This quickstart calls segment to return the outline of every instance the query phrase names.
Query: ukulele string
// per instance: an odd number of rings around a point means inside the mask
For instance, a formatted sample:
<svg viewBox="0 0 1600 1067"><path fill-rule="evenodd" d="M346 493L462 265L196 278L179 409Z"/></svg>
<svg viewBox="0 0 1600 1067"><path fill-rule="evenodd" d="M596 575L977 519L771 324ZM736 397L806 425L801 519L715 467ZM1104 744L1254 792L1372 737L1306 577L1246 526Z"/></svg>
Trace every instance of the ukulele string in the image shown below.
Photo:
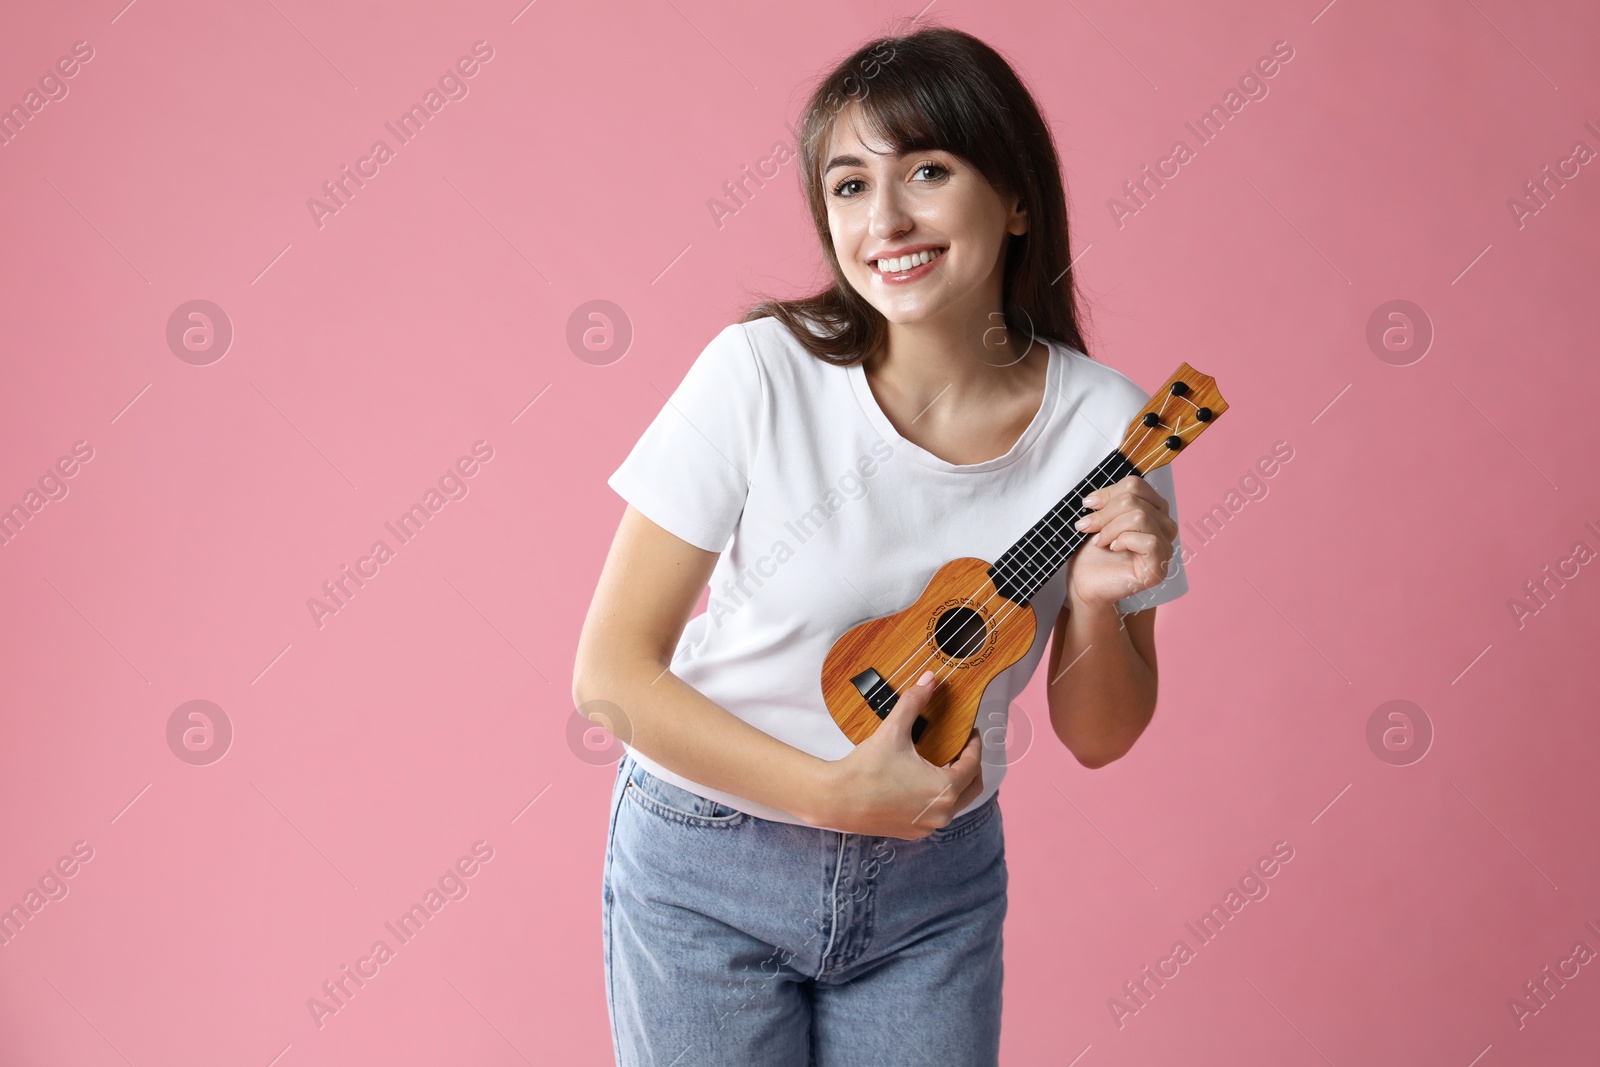
<svg viewBox="0 0 1600 1067"><path fill-rule="evenodd" d="M1066 541L1071 541L1075 536L1076 540L1069 548L1065 540L1061 549L1055 552L1050 559L1043 561L1052 569L1058 567L1079 545L1093 535L1086 532L1073 530ZM1022 605L1016 604L1008 601L1006 608L998 614L992 625L998 626L1016 612L1021 610ZM1058 520L1063 523L1068 522L1065 515L1048 521L1047 525L1051 530L1052 537L1062 532L1066 527L1057 530L1055 525ZM1165 443L1164 441L1159 445L1153 447L1152 455L1145 458L1150 458L1159 453ZM961 650L963 657L970 652L965 647ZM1016 568L1019 572L1024 564L1018 562ZM1192 407L1196 407L1192 402L1180 397ZM1165 423L1157 423L1160 427L1167 428ZM1035 564L1035 560L1029 559L1028 564ZM1036 548L1031 550L1031 553L1040 551ZM986 605L995 598L991 597L985 604ZM1070 520L1076 522L1076 515ZM1136 452L1138 446L1134 446ZM1155 429L1155 426L1148 429Z"/></svg>
<svg viewBox="0 0 1600 1067"><path fill-rule="evenodd" d="M887 686L892 689L897 687L894 678L902 672L907 664L911 663L915 656L915 650L911 655L897 667L887 673L879 683L879 684L869 691L869 695L876 692L879 687ZM1107 456L1087 475L1085 480L1090 480L1092 485L1094 476L1103 472L1108 464L1113 462L1113 457ZM918 673L938 651L937 643L931 646L931 650L925 659L911 672L913 675ZM982 591L983 586L979 586L966 596L962 598L962 606L967 607L971 607L971 598ZM965 644L956 652L962 657L968 654L969 650ZM993 600L996 594L992 594L989 599L983 602L979 607L987 606L988 603ZM1025 561L1019 561L1016 565L1020 573L1021 566ZM986 636L989 628L985 627L984 636ZM1095 486L1095 489L1105 488L1105 486ZM938 670L936 669L936 678L940 677ZM1052 534L1059 531L1052 530ZM950 658L957 658L954 655Z"/></svg>
<svg viewBox="0 0 1600 1067"><path fill-rule="evenodd" d="M1024 605L1014 604L983 628L983 633L975 635L967 640L950 659L960 659L969 654L974 643L981 638L986 637L990 629L998 626ZM1161 420L1157 422L1157 427L1145 427L1145 432L1131 450L1137 454L1145 438L1150 437L1150 432L1158 427L1173 429L1165 421L1166 412L1164 403L1161 415ZM1073 543L1070 547L1064 544L1062 548L1053 552L1053 558L1047 561L1053 566L1058 566L1078 546ZM888 677L880 684L887 684L893 686L893 680L915 656L914 652L912 657L908 657L906 661L889 673ZM935 646L919 665L913 670L913 674L919 672L937 654L938 650ZM1108 456L1090 472L1089 478L1104 471L1108 463L1112 462L1112 457ZM1055 527L1056 519L1047 518L1045 525L1050 532L1052 538L1063 531ZM984 588L980 586L963 598L963 606L970 606L970 599ZM1017 560L1014 565L1019 572L1024 565L1035 563L1036 559ZM997 591L978 606L985 607L999 595ZM951 665L943 676L947 677L960 667ZM1193 402L1185 397L1177 397L1191 407L1196 407ZM940 679L943 668L935 668L936 679ZM1158 454L1160 445L1156 445L1152 454ZM1030 555L1041 550L1036 548L1030 550ZM1073 531L1081 535L1083 531ZM1066 516L1062 515L1060 519L1065 520ZM1104 485L1096 488L1106 488ZM1003 569L1001 575L1006 574Z"/></svg>
<svg viewBox="0 0 1600 1067"><path fill-rule="evenodd" d="M1074 536L1078 540L1069 547L1064 541L1062 548L1054 553L1052 557L1045 561L1053 568L1059 566L1083 540L1087 539L1090 535L1081 531L1073 531L1066 540L1071 541ZM1008 602L1008 606L994 619L992 623L985 627L986 632L990 626L997 627L1017 611L1021 610L1022 605ZM1047 517L1046 526L1051 532L1052 538L1064 531L1055 527L1057 521L1066 521L1066 516L1062 515L1052 519ZM1131 450L1137 455L1143 439L1149 436L1149 431L1157 428L1176 429L1168 426L1164 421L1158 421L1157 427L1147 427L1146 432ZM972 638L958 650L958 658L963 658L973 650L969 646ZM1035 564L1036 560L1030 559L1026 561L1019 561L1016 565L1016 569L1019 573L1024 565ZM1152 447L1152 456L1159 453L1164 441L1160 444ZM1179 399L1198 410L1197 406L1191 401L1179 396ZM999 592L984 601L980 607L987 606ZM959 667L950 667L950 673L952 674ZM1030 552L1038 552L1039 548L1034 548ZM1161 416L1166 414L1164 406ZM1095 470L1100 471L1105 464ZM1071 521L1077 520L1075 515ZM1006 574L1003 569L1000 574ZM1105 485L1097 488L1106 488Z"/></svg>
<svg viewBox="0 0 1600 1067"><path fill-rule="evenodd" d="M1018 605L1000 615L990 624L985 626L980 633L971 637L946 658L954 660L963 659L974 650L970 645L982 638L986 638L988 634L1015 610L1020 609ZM935 639L924 659L913 668L906 680L920 673L939 651L937 644ZM915 656L914 651L912 656L891 672L885 681L890 684L894 684L893 680ZM958 667L952 666L948 667L949 674L944 673L946 669L945 665L934 668L936 680L940 680L951 675ZM1090 472L1090 478L1103 472L1112 459L1108 456ZM981 585L966 596L962 598L962 607L972 607L971 598L983 590ZM995 592L977 607L980 608L988 606L999 594ZM1022 567L1032 560L1020 560L1015 563L1016 570L1020 573ZM1047 521L1046 525L1051 531L1052 536L1060 531L1054 529L1051 523ZM1107 486L1096 486L1095 489L1103 489ZM1005 572L1003 571L997 577L1003 576ZM1062 552L1062 558L1068 553Z"/></svg>
<svg viewBox="0 0 1600 1067"><path fill-rule="evenodd" d="M987 637L989 633L1022 607L1014 603L983 628L982 632L973 635L949 656L949 660L962 660L974 650L976 643ZM928 655L911 671L912 675L919 673L939 651L936 644L930 648ZM952 675L959 665L934 667L936 679L941 679ZM1074 544L1069 547L1064 545L1050 562L1057 564L1078 546ZM1057 520L1047 519L1046 526L1052 537L1062 531L1054 526ZM971 598L983 589L981 585L963 599L963 606L971 607ZM1090 477L1103 472L1111 457L1104 461L1092 471ZM1029 559L1016 561L1014 565L1018 571L1036 560ZM999 595L997 591L977 607L985 607ZM889 680L891 684L894 676L899 674L906 664L902 665L890 673ZM1081 531L1073 531L1081 537L1084 536ZM1003 577L1006 573L1004 569L1000 573ZM914 656L907 659L906 663L910 662ZM1107 486L1096 486L1096 490ZM1149 426L1144 436L1148 436ZM1137 452L1137 444L1133 451Z"/></svg>
<svg viewBox="0 0 1600 1067"><path fill-rule="evenodd" d="M1060 550L1053 551L1052 558L1044 561L1053 568L1059 566L1083 540L1092 535L1079 531L1074 531L1066 538L1070 542L1075 535L1078 540L1069 547L1065 542ZM1017 611L1021 610L1022 605L1009 602L1007 608L996 616L993 622L985 627L985 634L990 627L997 627ZM1136 458L1144 438L1150 436L1149 431L1158 428L1174 429L1162 421L1158 421L1157 427L1146 427L1146 432L1130 451L1134 453ZM1064 514L1055 518L1047 517L1046 526L1051 532L1052 538L1064 531L1055 527L1058 521L1068 521ZM973 650L969 646L976 637L968 640L958 651L956 658L963 658ZM1019 573L1025 565L1037 564L1037 560L1032 559L1024 561L1019 561L1015 564L1015 568ZM1152 447L1151 457L1159 453L1164 442ZM982 603L980 607L986 606L994 600L997 592ZM1191 407L1199 408L1191 401L1179 396L1179 399ZM1104 468L1104 462L1096 469L1096 473ZM949 669L951 674L960 667L956 666ZM1041 549L1035 548L1029 551L1036 554ZM1165 407L1160 415L1165 416ZM1076 521L1076 515L1069 521ZM1001 572L1003 576L1006 572L1003 568ZM974 594L979 591L974 589ZM1108 486L1100 486L1100 489ZM926 659L922 662L926 665ZM936 679L938 674L936 670Z"/></svg>

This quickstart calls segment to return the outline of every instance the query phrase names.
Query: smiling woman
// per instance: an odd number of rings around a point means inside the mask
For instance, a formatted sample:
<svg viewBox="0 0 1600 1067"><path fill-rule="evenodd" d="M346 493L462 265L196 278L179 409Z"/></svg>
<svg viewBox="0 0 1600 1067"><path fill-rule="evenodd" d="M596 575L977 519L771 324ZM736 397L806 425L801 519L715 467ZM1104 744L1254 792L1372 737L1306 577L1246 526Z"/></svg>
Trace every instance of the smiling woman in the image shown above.
<svg viewBox="0 0 1600 1067"><path fill-rule="evenodd" d="M917 752L913 726L937 687L910 674L881 723L856 744L831 717L820 679L830 646L853 625L915 600L939 566L957 558L996 559L1105 457L1108 431L1128 424L1150 397L1127 377L1089 358L1079 326L1059 162L1046 122L1015 71L992 47L966 33L937 26L864 44L821 81L796 132L798 170L831 283L815 296L762 302L714 336L608 482L628 503L583 628L572 673L575 705L622 710L624 754L614 784L601 893L607 997L618 1064L887 1065L926 1061L974 1066L998 1063L1007 874L999 790L1007 769L1006 712L1044 659L1073 666L1049 687L1052 727L1085 768L1102 766L1126 753L1154 711L1153 608L1188 589L1176 548L1176 502L1169 466L1105 486L1089 516L1095 538L1031 595L1042 625L982 692L982 731L941 767ZM874 457L870 484L806 526L802 550L795 520L865 457ZM746 593L735 610L693 611L707 585Z"/></svg>

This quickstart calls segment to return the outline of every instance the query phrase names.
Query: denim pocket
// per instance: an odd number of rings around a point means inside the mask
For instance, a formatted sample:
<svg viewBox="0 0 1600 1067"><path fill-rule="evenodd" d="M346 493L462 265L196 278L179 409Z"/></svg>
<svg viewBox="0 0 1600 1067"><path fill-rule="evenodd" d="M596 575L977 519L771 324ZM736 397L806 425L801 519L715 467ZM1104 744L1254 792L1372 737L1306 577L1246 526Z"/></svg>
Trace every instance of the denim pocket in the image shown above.
<svg viewBox="0 0 1600 1067"><path fill-rule="evenodd" d="M987 825L998 812L998 789L988 800L978 807L954 819L944 827L933 831L928 835L927 840L937 842L954 840L976 831Z"/></svg>
<svg viewBox="0 0 1600 1067"><path fill-rule="evenodd" d="M717 801L691 792L650 773L641 766L636 766L630 774L625 793L642 809L662 819L686 825L708 828L728 828L740 825L751 817L747 813Z"/></svg>

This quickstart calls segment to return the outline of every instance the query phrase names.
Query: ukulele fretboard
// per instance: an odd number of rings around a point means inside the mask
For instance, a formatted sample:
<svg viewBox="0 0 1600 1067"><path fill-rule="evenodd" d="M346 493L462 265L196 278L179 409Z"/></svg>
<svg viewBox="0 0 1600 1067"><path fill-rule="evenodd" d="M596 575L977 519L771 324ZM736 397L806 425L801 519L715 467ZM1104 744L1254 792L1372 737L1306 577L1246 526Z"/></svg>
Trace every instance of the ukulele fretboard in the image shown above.
<svg viewBox="0 0 1600 1067"><path fill-rule="evenodd" d="M1019 605L1027 604L1035 593L1059 571L1074 550L1092 534L1074 530L1074 522L1092 510L1083 506L1082 497L1113 484L1130 474L1144 475L1119 449L1114 449L1070 492L1053 507L991 566L989 574L999 594Z"/></svg>

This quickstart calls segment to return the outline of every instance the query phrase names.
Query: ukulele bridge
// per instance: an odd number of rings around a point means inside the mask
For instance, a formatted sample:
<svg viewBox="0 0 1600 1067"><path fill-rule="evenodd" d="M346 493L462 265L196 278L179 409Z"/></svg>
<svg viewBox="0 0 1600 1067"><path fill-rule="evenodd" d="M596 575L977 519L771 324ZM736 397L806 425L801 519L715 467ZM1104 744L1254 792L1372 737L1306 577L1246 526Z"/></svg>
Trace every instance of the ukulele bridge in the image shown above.
<svg viewBox="0 0 1600 1067"><path fill-rule="evenodd" d="M885 719L896 704L899 695L895 689L885 681L874 668L869 668L850 679L880 720ZM928 720L919 714L913 724L912 731L913 742L919 741L928 724Z"/></svg>

